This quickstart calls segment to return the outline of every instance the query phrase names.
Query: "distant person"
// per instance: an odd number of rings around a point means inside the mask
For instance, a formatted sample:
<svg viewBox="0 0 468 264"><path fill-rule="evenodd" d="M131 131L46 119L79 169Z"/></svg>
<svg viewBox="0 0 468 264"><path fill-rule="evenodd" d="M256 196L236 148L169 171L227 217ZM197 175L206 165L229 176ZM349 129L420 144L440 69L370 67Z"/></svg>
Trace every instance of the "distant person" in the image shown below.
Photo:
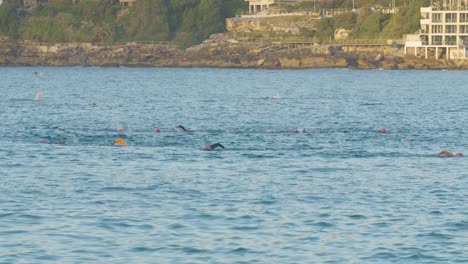
<svg viewBox="0 0 468 264"><path fill-rule="evenodd" d="M454 154L448 151L444 150L440 152L435 156L440 157L462 157L464 156L463 153L458 153Z"/></svg>
<svg viewBox="0 0 468 264"><path fill-rule="evenodd" d="M181 130L185 132L189 132L189 129L181 125L177 125L176 128L180 128Z"/></svg>
<svg viewBox="0 0 468 264"><path fill-rule="evenodd" d="M122 147L127 146L127 145L124 139L122 138L118 138L112 142L112 145L114 145Z"/></svg>
<svg viewBox="0 0 468 264"><path fill-rule="evenodd" d="M304 133L306 132L305 128L301 128L295 129L285 128L284 130L285 132L298 133Z"/></svg>
<svg viewBox="0 0 468 264"><path fill-rule="evenodd" d="M90 103L87 105L94 107L98 105L94 102Z"/></svg>
<svg viewBox="0 0 468 264"><path fill-rule="evenodd" d="M209 151L215 150L217 148L225 149L225 147L220 143L216 143L214 144L205 146L204 149L204 150Z"/></svg>
<svg viewBox="0 0 468 264"><path fill-rule="evenodd" d="M41 75L42 75L42 72L38 71L35 71L33 72L36 76Z"/></svg>
<svg viewBox="0 0 468 264"><path fill-rule="evenodd" d="M40 91L36 93L34 101L35 100L36 101L40 101L41 98L44 94L44 92Z"/></svg>

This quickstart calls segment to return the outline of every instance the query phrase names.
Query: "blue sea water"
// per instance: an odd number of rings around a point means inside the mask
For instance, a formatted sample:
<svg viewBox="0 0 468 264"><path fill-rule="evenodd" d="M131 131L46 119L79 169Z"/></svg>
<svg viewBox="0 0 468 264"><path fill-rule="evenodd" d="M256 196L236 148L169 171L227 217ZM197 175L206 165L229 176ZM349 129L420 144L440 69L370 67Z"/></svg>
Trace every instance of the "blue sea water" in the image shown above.
<svg viewBox="0 0 468 264"><path fill-rule="evenodd" d="M468 263L468 158L436 158L435 154L444 149L468 154L468 75L464 72L422 71L386 71L310 70L290 71L140 68L28 68L0 67L0 250L0 263L376 263ZM202 150L203 145L221 142L227 149L208 152ZM128 142L128 147L112 147L111 142L121 136ZM187 134L174 127L180 123L192 130ZM45 92L40 101L34 101L35 93L41 90ZM305 129L304 133L292 133L287 130ZM388 128L386 135L377 132L382 127ZM153 132L157 126L162 133Z"/></svg>

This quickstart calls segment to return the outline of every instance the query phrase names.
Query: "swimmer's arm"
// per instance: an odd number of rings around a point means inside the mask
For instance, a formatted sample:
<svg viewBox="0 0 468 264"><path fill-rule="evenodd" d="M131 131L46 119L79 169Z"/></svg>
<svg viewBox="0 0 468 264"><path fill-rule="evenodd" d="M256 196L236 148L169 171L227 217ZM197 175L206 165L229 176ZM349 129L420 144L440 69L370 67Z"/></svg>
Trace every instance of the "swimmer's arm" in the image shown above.
<svg viewBox="0 0 468 264"><path fill-rule="evenodd" d="M212 147L210 148L215 149L217 147L219 147L223 149L225 149L225 147L220 143L216 143L210 146Z"/></svg>
<svg viewBox="0 0 468 264"><path fill-rule="evenodd" d="M440 152L435 156L439 157L444 155L448 157L453 157L454 155L452 153L445 150L444 150Z"/></svg>

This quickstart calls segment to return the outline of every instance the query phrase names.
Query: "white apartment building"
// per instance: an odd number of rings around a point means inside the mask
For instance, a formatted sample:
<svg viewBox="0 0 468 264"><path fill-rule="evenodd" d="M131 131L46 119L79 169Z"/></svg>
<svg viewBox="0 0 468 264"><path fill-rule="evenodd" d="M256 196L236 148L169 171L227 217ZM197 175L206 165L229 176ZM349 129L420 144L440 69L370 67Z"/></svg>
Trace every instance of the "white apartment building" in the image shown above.
<svg viewBox="0 0 468 264"><path fill-rule="evenodd" d="M443 0L445 1L436 1L436 5L428 7L422 7L420 11L421 13L421 21L420 19L421 28L418 35L408 35L405 45L405 53L414 52L414 55L426 58L444 59L468 59L468 1L463 1L459 0L453 1Z"/></svg>

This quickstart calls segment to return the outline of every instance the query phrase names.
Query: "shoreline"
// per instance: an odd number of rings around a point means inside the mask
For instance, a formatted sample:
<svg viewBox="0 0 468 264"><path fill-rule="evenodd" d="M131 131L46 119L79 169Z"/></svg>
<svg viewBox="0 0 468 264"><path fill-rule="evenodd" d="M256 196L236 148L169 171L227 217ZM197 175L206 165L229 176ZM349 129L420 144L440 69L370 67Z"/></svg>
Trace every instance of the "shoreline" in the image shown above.
<svg viewBox="0 0 468 264"><path fill-rule="evenodd" d="M384 48L365 49L354 51L344 51L343 47L335 45L319 45L295 47L287 47L269 43L247 42L240 42L226 34L214 34L211 38L196 46L184 49L168 45L130 43L105 46L98 46L87 43L69 43L45 45L29 42L4 41L0 46L0 66L32 67L36 66L53 67L72 67L76 66L87 67L138 67L197 68L246 69L280 70L323 69L349 69L358 70L373 69L396 70L448 70L459 71L468 70L468 60L451 61L447 60L423 59L410 55L403 55L400 49Z"/></svg>

